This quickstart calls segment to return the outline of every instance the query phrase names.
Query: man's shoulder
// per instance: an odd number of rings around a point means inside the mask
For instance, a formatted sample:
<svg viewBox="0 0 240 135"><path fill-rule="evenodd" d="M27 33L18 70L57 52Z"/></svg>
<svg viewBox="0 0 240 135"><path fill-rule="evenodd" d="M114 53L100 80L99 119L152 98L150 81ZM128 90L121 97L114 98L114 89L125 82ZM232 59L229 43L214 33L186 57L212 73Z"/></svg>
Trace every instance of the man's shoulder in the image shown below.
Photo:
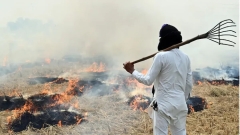
<svg viewBox="0 0 240 135"><path fill-rule="evenodd" d="M164 57L170 55L171 57L172 53L171 51L159 51L156 55L156 57Z"/></svg>
<svg viewBox="0 0 240 135"><path fill-rule="evenodd" d="M174 50L177 51L182 55L188 58L188 55L179 49Z"/></svg>
<svg viewBox="0 0 240 135"><path fill-rule="evenodd" d="M155 55L157 56L161 56L165 55L169 53L169 51L160 51Z"/></svg>
<svg viewBox="0 0 240 135"><path fill-rule="evenodd" d="M188 60L189 58L189 56L185 53L182 51L178 49L174 49L170 51L161 51L156 54L155 57L161 57L163 58L168 57L166 58L170 57L169 58L172 56L176 55L176 53L182 56L187 58Z"/></svg>

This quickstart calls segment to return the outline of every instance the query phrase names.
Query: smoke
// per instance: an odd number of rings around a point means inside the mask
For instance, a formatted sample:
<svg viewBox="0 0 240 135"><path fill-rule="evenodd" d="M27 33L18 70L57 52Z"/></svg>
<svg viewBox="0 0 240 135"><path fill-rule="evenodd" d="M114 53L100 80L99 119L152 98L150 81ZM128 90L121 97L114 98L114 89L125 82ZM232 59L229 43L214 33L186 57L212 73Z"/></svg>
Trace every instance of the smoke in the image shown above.
<svg viewBox="0 0 240 135"><path fill-rule="evenodd" d="M206 67L201 69L196 70L196 72L194 73L198 72L202 78L204 78L212 80L216 79L220 80L223 79L228 80L232 80L239 79L239 68L235 66L222 66L219 68ZM197 74L194 74L196 76L194 76L195 78L198 77Z"/></svg>
<svg viewBox="0 0 240 135"><path fill-rule="evenodd" d="M225 0L220 3L216 0L210 2L206 0L202 1L193 1L185 0L180 2L172 1L140 1L136 0L128 1L127 0L119 1L104 0L100 1L95 0L91 1L75 0L69 1L65 0L55 1L41 1L33 2L29 0L21 1L22 5L14 4L16 1L12 0L4 3L4 7L13 7L11 8L2 8L0 15L4 17L0 22L0 43L1 41L0 57L1 65L6 64L29 61L35 61L40 59L49 58L60 59L66 55L80 55L86 57L95 57L104 56L115 65L121 67L123 62L135 60L151 54L157 51L158 37L158 32L163 23L168 23L174 25L181 31L184 40L194 37L209 30L221 20L230 18L238 24L238 0L229 1ZM218 46L217 44L207 40L201 40L179 48L189 55L192 62L192 68L200 68L208 66L218 66L221 62L232 64L233 58L236 59L238 65L239 43L236 37L233 41L237 42L236 47ZM151 59L136 65L136 68L148 68L153 60ZM237 29L237 36L238 34L238 26Z"/></svg>

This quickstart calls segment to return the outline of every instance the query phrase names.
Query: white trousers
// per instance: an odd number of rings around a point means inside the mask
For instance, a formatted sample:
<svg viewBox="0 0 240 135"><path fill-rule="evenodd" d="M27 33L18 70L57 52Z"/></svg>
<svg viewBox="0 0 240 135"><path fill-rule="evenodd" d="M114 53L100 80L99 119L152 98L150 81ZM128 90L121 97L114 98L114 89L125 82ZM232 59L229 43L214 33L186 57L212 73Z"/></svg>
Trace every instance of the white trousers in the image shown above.
<svg viewBox="0 0 240 135"><path fill-rule="evenodd" d="M172 117L167 116L165 113L160 110L156 111L153 111L153 135L168 135L168 126L170 126L170 130L172 135L186 135L186 122L187 112L180 113L178 117L178 120L174 120L170 118Z"/></svg>

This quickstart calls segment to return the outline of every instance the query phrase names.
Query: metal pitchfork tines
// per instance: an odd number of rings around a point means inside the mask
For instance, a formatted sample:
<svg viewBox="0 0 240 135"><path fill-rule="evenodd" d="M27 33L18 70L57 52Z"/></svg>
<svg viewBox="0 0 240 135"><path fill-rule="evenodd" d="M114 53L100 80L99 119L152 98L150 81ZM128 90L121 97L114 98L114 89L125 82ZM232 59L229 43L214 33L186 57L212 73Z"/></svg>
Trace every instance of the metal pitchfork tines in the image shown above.
<svg viewBox="0 0 240 135"><path fill-rule="evenodd" d="M227 20L224 20L218 23L215 27L210 30L207 38L208 39L219 44L220 45L222 45L235 46L229 43L237 44L235 42L222 38L224 36L230 36L237 37L234 35L232 35L232 33L236 33L235 31L227 29L226 28L234 27L236 26L234 22L230 19L225 19ZM223 42L224 41L226 42Z"/></svg>
<svg viewBox="0 0 240 135"><path fill-rule="evenodd" d="M161 51L168 51L175 48L188 44L196 40L200 39L204 39L206 38L221 45L234 46L233 44L237 44L236 43L230 40L222 38L228 36L237 37L231 33L236 33L236 32L228 28L234 27L236 26L234 22L230 19L227 19L220 22L214 27L206 33L201 35L199 35L193 38L177 44L171 46ZM130 63L135 64L142 61L146 60L155 56L158 52L153 54L135 61L134 61Z"/></svg>

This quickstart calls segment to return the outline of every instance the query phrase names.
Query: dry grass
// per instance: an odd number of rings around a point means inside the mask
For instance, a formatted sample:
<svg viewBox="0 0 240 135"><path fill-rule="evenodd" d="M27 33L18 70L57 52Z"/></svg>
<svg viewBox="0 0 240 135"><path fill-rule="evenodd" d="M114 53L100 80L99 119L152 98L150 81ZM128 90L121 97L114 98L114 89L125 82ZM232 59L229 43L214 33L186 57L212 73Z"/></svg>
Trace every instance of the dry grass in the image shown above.
<svg viewBox="0 0 240 135"><path fill-rule="evenodd" d="M33 135L60 135L58 134L70 135L80 134L95 135L152 135L152 121L146 113L141 111L133 111L126 103L128 93L119 92L121 93L116 93L99 97L95 96L84 95L80 97L76 97L74 100L79 102L80 108L75 111L82 112L88 112L87 121L80 124L81 125L64 126L60 127L56 126L50 126L41 130L30 127L22 132L16 133L9 132L6 126L6 117L12 113L8 111L0 111L0 135L4 134ZM202 85L194 86L192 95L205 97L207 101L212 103L209 109L207 109L201 112L196 112L189 115L187 119L187 131L188 135L237 135L239 132L239 90L238 92L239 87L235 87L224 85L218 86L214 86L204 82ZM70 74L74 74L74 69L68 66L61 68L53 67L35 69L24 69L20 72L13 73L4 77L4 81L1 80L0 91L8 94L15 90L21 93L26 97L39 92L47 87L44 85L28 85L26 82L26 78L33 76L59 76L66 72ZM46 88L54 92L64 91L68 84L67 82L62 84L51 84ZM78 66L74 66L75 69L78 69Z"/></svg>
<svg viewBox="0 0 240 135"><path fill-rule="evenodd" d="M214 86L207 83L203 83L202 85L195 86L194 85L192 97L194 95L205 97L209 103L212 103L209 108L204 110L200 112L195 112L191 114L187 117L187 134L190 135L238 135L239 133L239 87L235 87L226 85ZM139 134L150 135L152 134L152 124L150 120L149 122L149 118L144 118L138 127L142 127L143 130L136 131L135 134Z"/></svg>
<svg viewBox="0 0 240 135"><path fill-rule="evenodd" d="M206 92L203 96L207 98L208 101L213 103L210 107L210 108L203 111L190 114L187 120L187 129L189 134L197 134L228 135L235 135L239 134L239 87L227 86L228 85L214 86L205 83L203 86L197 86L195 87L193 92L201 96L201 90L205 91Z"/></svg>

